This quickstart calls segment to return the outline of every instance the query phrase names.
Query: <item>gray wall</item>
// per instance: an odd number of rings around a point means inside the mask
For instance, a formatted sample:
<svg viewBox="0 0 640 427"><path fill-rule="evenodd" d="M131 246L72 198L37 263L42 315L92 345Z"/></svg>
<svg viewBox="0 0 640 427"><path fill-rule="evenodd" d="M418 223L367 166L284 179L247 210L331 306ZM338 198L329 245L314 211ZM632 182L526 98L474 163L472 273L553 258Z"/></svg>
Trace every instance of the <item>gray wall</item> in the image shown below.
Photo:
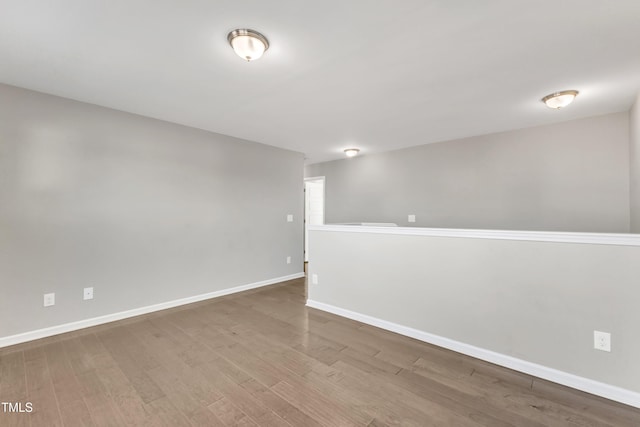
<svg viewBox="0 0 640 427"><path fill-rule="evenodd" d="M302 271L303 154L289 151L0 84L0 337L294 274ZM43 308L43 293L56 292L56 306ZM82 302L82 288L93 285L96 299ZM286 223L286 214L294 214L294 223ZM287 266L285 257L292 256L292 263Z"/></svg>
<svg viewBox="0 0 640 427"><path fill-rule="evenodd" d="M309 284L309 299L374 317L457 341L630 390L640 393L640 343L637 326L640 322L640 310L636 307L640 297L640 247L586 244L499 240L319 231L311 231L309 272L318 275L318 285ZM611 332L612 351L608 353L593 349L593 330Z"/></svg>
<svg viewBox="0 0 640 427"><path fill-rule="evenodd" d="M420 146L412 148L307 166L305 176L326 176L326 223L361 222L393 222L405 226L501 229L613 232L629 232L629 114L624 112L545 126ZM416 224L407 223L407 214L416 214Z"/></svg>
<svg viewBox="0 0 640 427"><path fill-rule="evenodd" d="M639 93L633 106L629 113L630 121L629 125L630 133L630 186L631 232L636 233L640 233L640 93Z"/></svg>

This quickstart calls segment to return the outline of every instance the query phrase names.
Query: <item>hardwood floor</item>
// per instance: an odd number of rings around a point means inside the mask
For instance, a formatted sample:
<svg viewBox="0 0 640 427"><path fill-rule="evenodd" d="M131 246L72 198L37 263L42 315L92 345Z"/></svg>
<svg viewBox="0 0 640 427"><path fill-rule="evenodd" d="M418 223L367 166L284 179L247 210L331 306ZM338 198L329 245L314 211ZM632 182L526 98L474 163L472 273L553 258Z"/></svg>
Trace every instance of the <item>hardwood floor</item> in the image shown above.
<svg viewBox="0 0 640 427"><path fill-rule="evenodd" d="M494 426L640 426L640 410L605 400L366 325L305 307L303 278L270 287L211 300L28 343L0 350L0 402L33 402L33 413L7 413L0 410L0 426L256 426Z"/></svg>

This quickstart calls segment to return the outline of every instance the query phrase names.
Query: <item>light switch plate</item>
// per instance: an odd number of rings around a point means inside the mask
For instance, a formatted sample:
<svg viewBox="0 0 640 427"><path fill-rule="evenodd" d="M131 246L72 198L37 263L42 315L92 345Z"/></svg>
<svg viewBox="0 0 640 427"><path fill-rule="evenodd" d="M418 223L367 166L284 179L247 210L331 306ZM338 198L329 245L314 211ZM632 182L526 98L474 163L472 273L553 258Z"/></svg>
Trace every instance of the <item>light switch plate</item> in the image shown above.
<svg viewBox="0 0 640 427"><path fill-rule="evenodd" d="M287 264L291 264L291 256L287 256L286 261Z"/></svg>
<svg viewBox="0 0 640 427"><path fill-rule="evenodd" d="M316 274L312 274L312 284L317 285L318 283L318 275Z"/></svg>

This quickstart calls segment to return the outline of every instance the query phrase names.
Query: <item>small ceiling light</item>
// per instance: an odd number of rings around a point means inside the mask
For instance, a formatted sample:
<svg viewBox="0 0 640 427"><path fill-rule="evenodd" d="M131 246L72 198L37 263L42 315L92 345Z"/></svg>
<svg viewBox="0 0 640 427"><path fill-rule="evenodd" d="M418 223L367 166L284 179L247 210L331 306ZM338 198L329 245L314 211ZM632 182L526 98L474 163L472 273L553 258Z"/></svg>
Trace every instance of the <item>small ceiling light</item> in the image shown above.
<svg viewBox="0 0 640 427"><path fill-rule="evenodd" d="M350 149L345 149L344 152L348 157L352 157L357 156L360 150L356 148L348 148Z"/></svg>
<svg viewBox="0 0 640 427"><path fill-rule="evenodd" d="M550 108L555 109L559 109L564 107L570 104L580 92L573 90L564 91L553 93L542 98L542 102L543 102Z"/></svg>
<svg viewBox="0 0 640 427"><path fill-rule="evenodd" d="M265 36L256 31L248 29L237 29L230 32L227 37L228 41L238 56L244 59L248 62L260 58L269 47L269 43Z"/></svg>

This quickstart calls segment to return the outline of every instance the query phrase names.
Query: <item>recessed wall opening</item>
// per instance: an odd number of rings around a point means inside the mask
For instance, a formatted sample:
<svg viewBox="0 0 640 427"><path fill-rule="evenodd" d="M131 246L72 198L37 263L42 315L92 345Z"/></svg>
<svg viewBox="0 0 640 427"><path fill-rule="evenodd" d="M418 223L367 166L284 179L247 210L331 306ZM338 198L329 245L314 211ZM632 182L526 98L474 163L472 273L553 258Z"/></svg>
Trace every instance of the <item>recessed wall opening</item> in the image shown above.
<svg viewBox="0 0 640 427"><path fill-rule="evenodd" d="M305 229L304 236L304 260L306 264L309 260L308 235L307 225L320 225L324 224L325 205L325 177L315 177L305 178L304 183L305 200L304 213L304 224Z"/></svg>

